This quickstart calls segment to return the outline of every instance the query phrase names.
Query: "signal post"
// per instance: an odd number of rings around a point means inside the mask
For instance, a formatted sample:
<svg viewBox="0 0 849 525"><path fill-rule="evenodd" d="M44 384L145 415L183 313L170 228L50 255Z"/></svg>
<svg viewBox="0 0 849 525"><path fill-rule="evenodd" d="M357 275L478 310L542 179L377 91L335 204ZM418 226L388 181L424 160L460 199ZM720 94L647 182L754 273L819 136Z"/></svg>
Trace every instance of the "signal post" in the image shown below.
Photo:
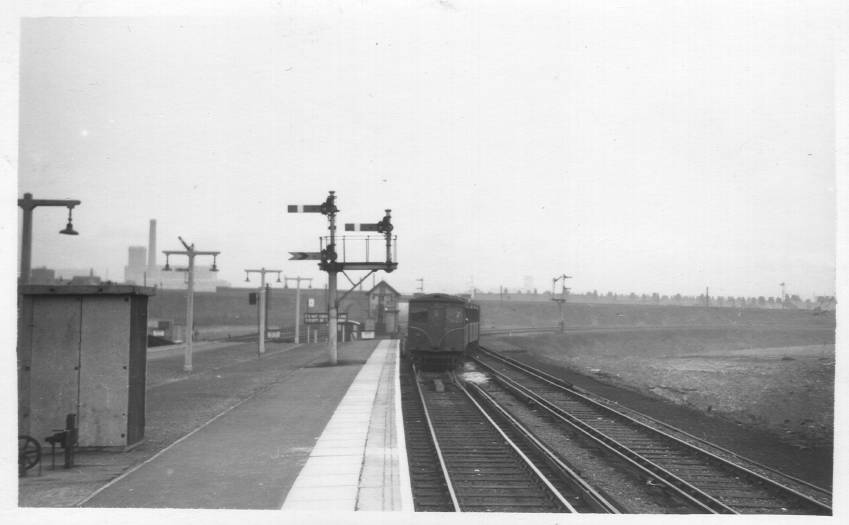
<svg viewBox="0 0 849 525"><path fill-rule="evenodd" d="M565 332L565 324L563 306L566 300L566 295L570 289L565 286L566 280L572 277L564 274L553 278L552 289L552 300L558 303L560 316L559 327L561 333ZM561 297L559 298L555 297L555 293L556 283L562 280L561 287Z"/></svg>
<svg viewBox="0 0 849 525"><path fill-rule="evenodd" d="M336 215L339 211L336 205L335 191L329 191L329 195L323 204L317 205L289 205L287 211L291 213L320 213L327 216L329 234L320 252L291 252L290 260L319 260L319 268L328 273L328 338L329 364L334 365L338 364L338 303L370 274L378 270L390 272L397 268L397 263L392 260L392 242L393 238L391 234L393 227L391 223L390 210L386 209L386 214L378 223L346 224L345 231L375 231L385 235L386 259L382 261L368 261L368 238L366 238L366 261L348 261L344 256L340 262L337 250ZM341 272L347 277L345 270L365 270L369 272L356 284L348 277L353 287L337 301L337 275Z"/></svg>

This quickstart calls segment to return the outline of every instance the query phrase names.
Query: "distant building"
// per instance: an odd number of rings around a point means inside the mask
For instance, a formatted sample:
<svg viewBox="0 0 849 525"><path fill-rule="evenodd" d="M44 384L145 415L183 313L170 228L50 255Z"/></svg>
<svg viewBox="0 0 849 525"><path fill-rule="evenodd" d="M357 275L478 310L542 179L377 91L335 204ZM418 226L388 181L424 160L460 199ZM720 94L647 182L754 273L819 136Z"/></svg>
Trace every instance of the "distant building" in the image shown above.
<svg viewBox="0 0 849 525"><path fill-rule="evenodd" d="M374 324L374 329L377 335L394 334L398 329L398 319L399 309L398 305L400 293L383 280L367 293L369 300L368 320L365 325Z"/></svg>
<svg viewBox="0 0 849 525"><path fill-rule="evenodd" d="M178 269L183 265L187 265L186 257L175 257L171 262L173 271L164 271L158 266L156 260L156 220L150 220L149 237L150 250L143 246L129 246L128 251L128 262L124 269L124 281L129 284L148 286L154 286L164 289L185 289L187 285L187 273ZM214 292L217 287L230 287L230 282L218 279L218 273L211 271L211 266L202 266L196 265L194 272L195 290L201 292Z"/></svg>
<svg viewBox="0 0 849 525"><path fill-rule="evenodd" d="M55 270L45 267L38 268L32 268L30 276L30 284L54 284L56 280Z"/></svg>
<svg viewBox="0 0 849 525"><path fill-rule="evenodd" d="M71 281L75 277L88 277L94 275L93 268L55 268L55 279L60 282L64 282Z"/></svg>
<svg viewBox="0 0 849 525"><path fill-rule="evenodd" d="M128 250L128 264L127 268L141 268L147 266L147 249L143 246L131 246Z"/></svg>
<svg viewBox="0 0 849 525"><path fill-rule="evenodd" d="M132 267L128 264L125 268L125 283L146 286L154 286L164 289L185 289L187 285L187 273L182 266L172 265L172 270L165 271L158 267L150 268L145 265L138 267ZM219 287L230 287L230 282L218 278L218 273L211 271L210 266L196 266L194 271L195 291L202 292L213 292Z"/></svg>
<svg viewBox="0 0 849 525"><path fill-rule="evenodd" d="M69 284L74 285L97 285L101 284L101 278L94 275L93 269L91 269L88 275L77 275L72 277Z"/></svg>
<svg viewBox="0 0 849 525"><path fill-rule="evenodd" d="M77 285L100 284L102 281L101 277L95 275L93 268L85 269L52 269L45 267L31 269L30 280L30 284L70 284Z"/></svg>

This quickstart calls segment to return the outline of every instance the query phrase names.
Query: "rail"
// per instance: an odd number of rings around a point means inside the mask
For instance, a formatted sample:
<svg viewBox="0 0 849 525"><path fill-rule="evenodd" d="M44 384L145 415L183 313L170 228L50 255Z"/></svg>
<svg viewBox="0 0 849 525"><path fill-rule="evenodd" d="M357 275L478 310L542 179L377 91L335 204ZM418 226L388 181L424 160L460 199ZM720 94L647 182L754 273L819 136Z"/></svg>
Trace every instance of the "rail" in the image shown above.
<svg viewBox="0 0 849 525"><path fill-rule="evenodd" d="M725 324L704 325L686 324L671 324L669 325L616 325L600 327L596 326L583 326L565 327L562 333L600 333L669 330L690 330L695 329L708 330L725 329L738 326ZM506 335L540 333L551 333L562 332L558 326L550 327L521 327L481 329L481 336L494 335ZM750 323L741 326L747 328L768 328L776 325ZM818 327L794 327L794 329L815 330L822 330Z"/></svg>
<svg viewBox="0 0 849 525"><path fill-rule="evenodd" d="M535 333L558 332L560 331L559 327L524 327L526 328L519 327L517 328L491 329L480 329L480 336L491 335L505 335L522 334Z"/></svg>
<svg viewBox="0 0 849 525"><path fill-rule="evenodd" d="M533 462L504 431L492 417L488 414L486 409L482 406L462 384L455 379L455 382L461 390L478 409L483 417L491 424L494 429L502 438L524 462L525 464L544 485L552 496L565 508L572 513L577 513L576 510L552 483L539 469ZM503 414L507 414L497 403L482 390L478 389L479 393L487 398L491 407L497 407ZM532 435L522 428L517 426L524 438L528 439Z"/></svg>
<svg viewBox="0 0 849 525"><path fill-rule="evenodd" d="M524 440L544 457L549 464L574 486L588 504L596 512L619 514L620 510L611 502L558 457L558 455L537 438L505 409L488 393L477 384L469 384L475 394L485 401L490 409L496 412L514 429L521 434Z"/></svg>
<svg viewBox="0 0 849 525"><path fill-rule="evenodd" d="M618 410L590 398L559 379L516 360L482 348L481 353L519 370L550 386L560 390L597 410L623 420L628 424L657 436L683 449L690 450L727 470L733 471L753 481L760 486L770 487L774 491L782 493L818 514L831 514L831 507L818 500L704 449L644 423ZM477 360L483 366L492 372L499 380L507 383L509 387L524 397L553 412L559 418L565 418L572 427L576 425L588 434L592 434L594 440L603 440L620 454L628 456L630 462L636 462L658 475L667 475L666 469L631 451L624 445L616 442L544 398L497 371L487 364ZM720 512L736 511L678 477L668 473L675 484L683 488L691 495L706 502L708 507ZM807 484L824 494L828 494L824 489ZM668 429L677 430L669 425L665 425Z"/></svg>
<svg viewBox="0 0 849 525"><path fill-rule="evenodd" d="M574 507L511 438L499 426L475 398L455 379L439 391L424 393L420 372L416 372L419 377L416 382L418 394L424 408L424 420L435 448L442 475L448 487L455 512L481 511L534 512L575 512Z"/></svg>
<svg viewBox="0 0 849 525"><path fill-rule="evenodd" d="M438 439L435 432L433 423L425 398L424 394L421 388L419 371L415 365L412 365L415 385L422 405L426 425L436 452L442 472L452 503L455 512L461 512L460 506L444 457L440 448Z"/></svg>

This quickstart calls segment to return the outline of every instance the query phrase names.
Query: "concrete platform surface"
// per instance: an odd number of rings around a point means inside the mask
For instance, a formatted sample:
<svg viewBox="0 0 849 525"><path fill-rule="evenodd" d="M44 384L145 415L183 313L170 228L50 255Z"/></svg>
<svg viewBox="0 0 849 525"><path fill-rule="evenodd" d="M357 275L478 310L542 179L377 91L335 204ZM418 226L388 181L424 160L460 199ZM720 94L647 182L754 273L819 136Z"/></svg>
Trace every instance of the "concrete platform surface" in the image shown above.
<svg viewBox="0 0 849 525"><path fill-rule="evenodd" d="M403 434L396 431L402 427L400 416L400 389L398 385L398 341L381 341L350 387L325 428L284 502L283 510L313 510L317 508L334 511L374 510L379 511L394 510L413 511Z"/></svg>
<svg viewBox="0 0 849 525"><path fill-rule="evenodd" d="M291 509L303 500L333 502L333 507L322 505L317 510L412 510L400 412L397 341L358 341L342 345L337 366L328 366L324 345L287 346L258 360L250 356L248 347L205 351L210 369L203 370L204 356L199 354L193 375L161 382L149 387L148 441L136 450L123 453L83 453L74 471L50 470L19 480L20 506L46 507L74 506L116 508L281 509L289 492ZM53 490L38 492L40 481L54 484ZM168 428L169 423L179 428L192 428L177 435ZM174 356L174 366L179 366L179 356ZM157 366L172 366L162 360ZM57 475L66 481L57 484ZM88 490L81 499L79 490Z"/></svg>

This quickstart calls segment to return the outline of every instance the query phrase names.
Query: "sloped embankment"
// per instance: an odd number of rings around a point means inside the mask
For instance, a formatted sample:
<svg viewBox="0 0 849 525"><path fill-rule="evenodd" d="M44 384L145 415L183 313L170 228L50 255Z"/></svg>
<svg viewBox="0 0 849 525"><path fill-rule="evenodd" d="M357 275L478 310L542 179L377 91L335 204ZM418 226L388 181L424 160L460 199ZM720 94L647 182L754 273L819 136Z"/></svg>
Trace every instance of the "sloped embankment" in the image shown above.
<svg viewBox="0 0 849 525"><path fill-rule="evenodd" d="M832 444L833 440L834 370L834 329L810 327L800 329L756 327L717 327L713 328L639 330L624 332L569 334L546 334L488 338L488 344L494 348L520 348L542 359L594 377L603 381L718 415L733 421L767 430L800 445Z"/></svg>

